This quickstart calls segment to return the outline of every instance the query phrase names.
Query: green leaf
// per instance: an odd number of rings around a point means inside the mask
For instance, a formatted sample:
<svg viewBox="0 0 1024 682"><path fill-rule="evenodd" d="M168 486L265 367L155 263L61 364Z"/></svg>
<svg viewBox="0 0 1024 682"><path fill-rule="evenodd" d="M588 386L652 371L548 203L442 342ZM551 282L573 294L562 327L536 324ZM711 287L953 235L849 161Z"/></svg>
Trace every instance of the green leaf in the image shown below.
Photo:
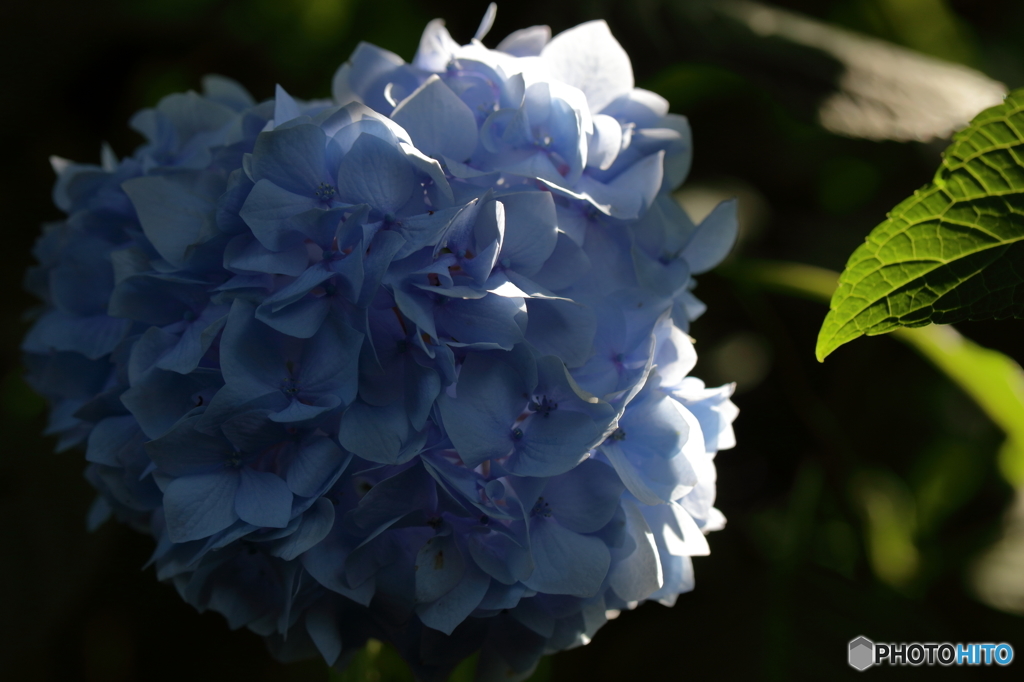
<svg viewBox="0 0 1024 682"><path fill-rule="evenodd" d="M983 347L962 336L951 326L940 325L924 328L896 328L894 337L914 349L963 390L1007 436L1000 450L998 461L1000 471L1006 480L1016 487L1024 487L1024 371L1018 363L1001 352ZM831 297L835 301L837 273L810 265L775 261L746 260L733 262L716 270L720 274L736 281L824 303Z"/></svg>
<svg viewBox="0 0 1024 682"><path fill-rule="evenodd" d="M1024 89L1009 94L1004 103L980 113L968 128L956 134L932 183L898 205L852 255L843 272L818 338L816 353L820 361L838 347L862 335L877 335L902 327L917 327L932 323L1024 316Z"/></svg>

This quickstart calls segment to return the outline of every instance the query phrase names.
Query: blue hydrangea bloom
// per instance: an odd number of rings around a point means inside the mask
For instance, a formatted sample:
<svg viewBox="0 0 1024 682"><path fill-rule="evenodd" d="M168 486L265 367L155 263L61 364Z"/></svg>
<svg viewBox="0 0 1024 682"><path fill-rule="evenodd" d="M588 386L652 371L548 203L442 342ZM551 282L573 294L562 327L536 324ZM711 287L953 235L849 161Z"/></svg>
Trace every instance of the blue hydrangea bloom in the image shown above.
<svg viewBox="0 0 1024 682"><path fill-rule="evenodd" d="M692 294L693 278L724 258L736 235L735 206L727 201L696 226L669 196L685 177L690 163L690 130L661 97L634 87L630 61L603 21L586 23L552 38L546 26L517 31L491 50L481 42L494 16L490 11L471 45L455 44L439 20L428 25L413 63L364 43L336 73L332 101L299 101L279 87L273 99L258 103L232 80L209 76L202 91L170 96L131 120L147 142L121 161L105 148L99 167L56 160L55 202L68 218L44 228L26 284L44 302L23 345L29 380L52 403L49 429L61 449L85 446L88 478L100 493L89 518L94 527L112 514L157 539L151 564L189 603L259 633L282 660L318 655L339 668L371 637L393 642L422 680L441 680L472 651L481 650L478 679L524 679L544 654L587 643L607 620L647 599L670 605L694 584L690 557L708 553L705 534L725 525L714 504L716 451L733 446L731 387L709 388L689 374L697 358L686 329L704 307Z"/></svg>

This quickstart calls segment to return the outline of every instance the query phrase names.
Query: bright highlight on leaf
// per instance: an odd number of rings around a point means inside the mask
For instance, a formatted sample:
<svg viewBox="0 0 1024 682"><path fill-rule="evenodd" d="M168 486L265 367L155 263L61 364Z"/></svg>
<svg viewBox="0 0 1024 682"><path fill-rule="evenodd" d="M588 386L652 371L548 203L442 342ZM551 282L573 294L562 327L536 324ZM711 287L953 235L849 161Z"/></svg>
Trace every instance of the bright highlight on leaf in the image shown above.
<svg viewBox="0 0 1024 682"><path fill-rule="evenodd" d="M1011 93L1004 103L980 113L969 127L955 136L932 183L897 206L852 255L841 278L818 338L816 353L820 361L841 345L863 335L878 335L898 328L1024 315L1024 131L1024 89Z"/></svg>

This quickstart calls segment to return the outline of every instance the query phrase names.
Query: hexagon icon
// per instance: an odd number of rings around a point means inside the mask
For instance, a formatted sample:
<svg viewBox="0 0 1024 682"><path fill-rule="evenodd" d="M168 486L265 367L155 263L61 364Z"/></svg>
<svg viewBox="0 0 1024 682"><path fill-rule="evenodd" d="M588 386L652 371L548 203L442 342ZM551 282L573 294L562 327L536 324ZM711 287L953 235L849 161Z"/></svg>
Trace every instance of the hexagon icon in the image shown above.
<svg viewBox="0 0 1024 682"><path fill-rule="evenodd" d="M871 666L874 662L873 657L874 643L863 636L860 636L849 642L849 656L848 661L850 666L860 671L864 670Z"/></svg>

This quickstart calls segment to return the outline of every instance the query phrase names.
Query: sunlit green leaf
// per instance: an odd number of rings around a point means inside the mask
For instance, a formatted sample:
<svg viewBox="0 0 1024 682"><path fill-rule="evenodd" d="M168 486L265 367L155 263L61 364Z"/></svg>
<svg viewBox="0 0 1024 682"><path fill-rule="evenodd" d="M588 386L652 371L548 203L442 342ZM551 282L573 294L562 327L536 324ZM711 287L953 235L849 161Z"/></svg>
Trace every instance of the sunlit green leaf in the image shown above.
<svg viewBox="0 0 1024 682"><path fill-rule="evenodd" d="M1024 485L1024 370L1011 358L995 350L983 347L964 337L951 326L939 325L922 328L896 328L895 337L913 348L933 364L963 390L1007 436L999 455L999 468L1004 477L1015 486ZM767 261L743 261L721 268L717 271L730 278L789 294L820 301L835 300L836 283L841 277L833 271L801 264Z"/></svg>
<svg viewBox="0 0 1024 682"><path fill-rule="evenodd" d="M885 221L870 233L865 243L854 252L846 266L819 335L816 351L819 361L841 345L865 334L876 335L902 327L1024 315L1024 89L1010 94L1004 103L980 113L969 127L955 136L932 183L897 206Z"/></svg>

